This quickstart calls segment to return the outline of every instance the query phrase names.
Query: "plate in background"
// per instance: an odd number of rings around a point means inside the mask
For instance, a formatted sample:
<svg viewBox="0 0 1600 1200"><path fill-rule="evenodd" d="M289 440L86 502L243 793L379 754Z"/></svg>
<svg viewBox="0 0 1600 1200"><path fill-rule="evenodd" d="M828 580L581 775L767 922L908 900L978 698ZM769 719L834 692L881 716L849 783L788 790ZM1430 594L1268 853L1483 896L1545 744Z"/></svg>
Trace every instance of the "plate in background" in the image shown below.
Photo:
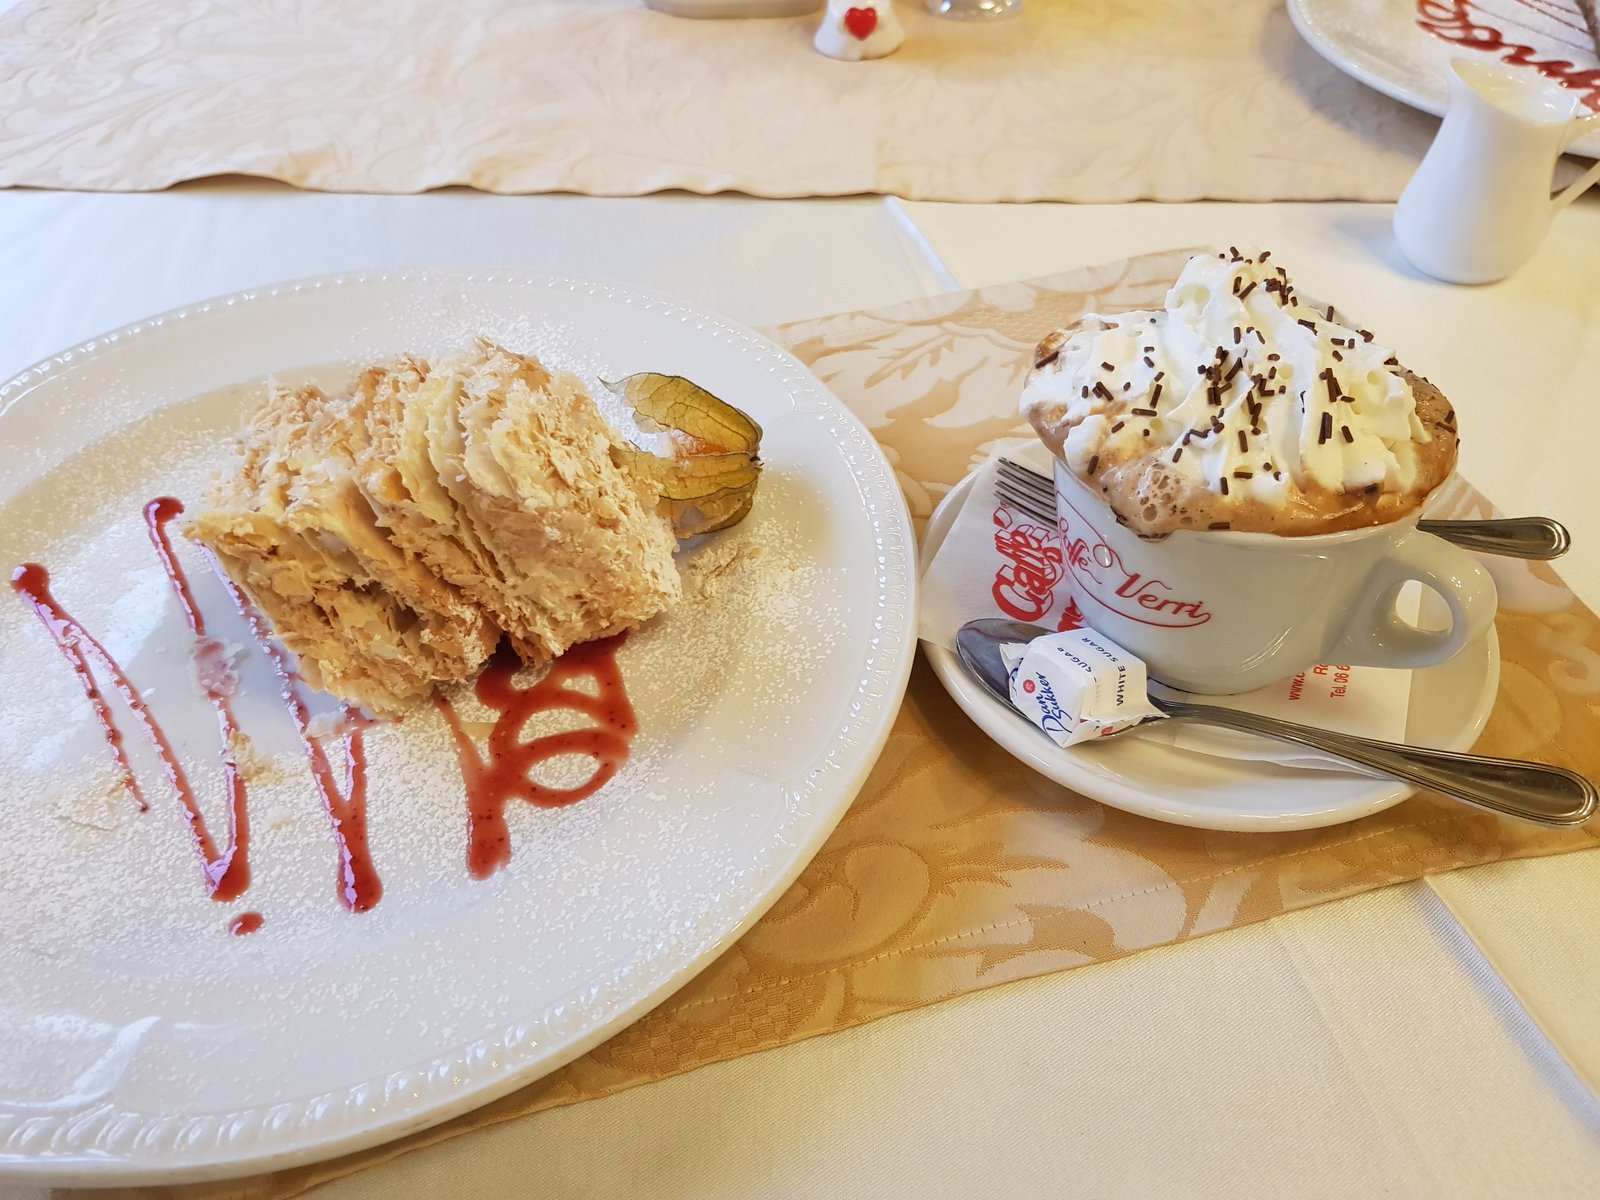
<svg viewBox="0 0 1600 1200"><path fill-rule="evenodd" d="M1535 7L1513 0L1459 0L1455 3L1409 0L1288 0L1288 12L1298 31L1315 50L1336 67L1374 89L1420 110L1443 117L1448 101L1448 62L1456 57L1499 62L1508 51L1475 49L1429 32L1419 24L1419 9L1426 8L1428 18L1449 28L1473 25L1508 46L1527 46L1538 60L1570 64L1571 70L1593 72L1592 80L1578 91L1600 97L1600 60L1580 13L1570 0L1553 0ZM1600 159L1600 134L1591 133L1573 144L1570 153ZM1539 75L1532 66L1516 66L1517 70ZM1561 84L1542 75L1553 89Z"/></svg>

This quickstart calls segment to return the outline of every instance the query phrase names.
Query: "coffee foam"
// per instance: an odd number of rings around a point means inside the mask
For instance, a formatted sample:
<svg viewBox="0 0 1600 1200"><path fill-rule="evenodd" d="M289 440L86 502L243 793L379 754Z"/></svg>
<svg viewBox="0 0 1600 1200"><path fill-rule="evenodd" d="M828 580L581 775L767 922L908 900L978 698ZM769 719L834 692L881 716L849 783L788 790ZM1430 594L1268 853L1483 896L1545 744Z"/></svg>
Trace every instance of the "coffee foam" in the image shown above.
<svg viewBox="0 0 1600 1200"><path fill-rule="evenodd" d="M1303 305L1281 269L1235 254L1193 259L1169 292L1164 311L1088 316L1040 341L1021 407L1051 450L1106 501L1120 521L1144 536L1220 528L1305 536L1384 523L1413 513L1454 468L1458 448L1454 412L1443 394L1406 368L1369 333L1343 326L1332 310Z"/></svg>

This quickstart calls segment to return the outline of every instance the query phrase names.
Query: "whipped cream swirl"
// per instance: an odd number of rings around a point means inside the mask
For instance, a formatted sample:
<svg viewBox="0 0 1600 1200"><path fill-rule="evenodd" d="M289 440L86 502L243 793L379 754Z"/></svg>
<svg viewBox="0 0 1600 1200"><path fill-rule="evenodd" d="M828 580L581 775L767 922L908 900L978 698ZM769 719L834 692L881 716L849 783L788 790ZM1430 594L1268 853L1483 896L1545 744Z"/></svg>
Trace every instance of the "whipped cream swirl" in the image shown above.
<svg viewBox="0 0 1600 1200"><path fill-rule="evenodd" d="M1192 258L1167 294L1164 310L1086 316L1072 329L1045 338L1022 396L1021 411L1080 479L1097 483L1126 519L1114 496L1137 483L1168 501L1203 492L1213 497L1200 506L1212 514L1235 515L1242 507L1327 514L1349 506L1349 497L1401 497L1427 493L1442 477L1426 448L1434 436L1419 410L1412 377L1371 333L1342 324L1334 311L1302 303L1287 275L1264 254L1249 258L1236 251ZM1454 416L1445 418L1453 464ZM1172 523L1163 515L1150 532L1164 532Z"/></svg>

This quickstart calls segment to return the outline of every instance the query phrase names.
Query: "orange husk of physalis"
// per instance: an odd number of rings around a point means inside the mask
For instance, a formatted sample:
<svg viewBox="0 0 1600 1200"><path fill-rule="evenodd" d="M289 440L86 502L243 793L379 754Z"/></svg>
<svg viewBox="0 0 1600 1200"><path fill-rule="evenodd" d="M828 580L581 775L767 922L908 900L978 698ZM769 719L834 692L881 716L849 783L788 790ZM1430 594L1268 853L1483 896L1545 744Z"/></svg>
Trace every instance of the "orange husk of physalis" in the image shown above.
<svg viewBox="0 0 1600 1200"><path fill-rule="evenodd" d="M758 454L762 429L751 417L683 377L643 372L605 386L630 407L641 430L669 433L670 454L659 454L633 446L619 447L612 452L620 468L654 485L677 537L681 539L730 527L750 512L762 469Z"/></svg>

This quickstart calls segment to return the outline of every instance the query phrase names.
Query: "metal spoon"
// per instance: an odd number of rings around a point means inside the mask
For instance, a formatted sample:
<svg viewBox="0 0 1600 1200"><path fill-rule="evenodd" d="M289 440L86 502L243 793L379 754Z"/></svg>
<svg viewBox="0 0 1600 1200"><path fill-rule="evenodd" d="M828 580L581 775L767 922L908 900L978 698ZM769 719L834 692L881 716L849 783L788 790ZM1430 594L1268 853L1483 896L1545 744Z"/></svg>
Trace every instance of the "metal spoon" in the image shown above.
<svg viewBox="0 0 1600 1200"><path fill-rule="evenodd" d="M1600 799L1595 786L1582 776L1562 768L1521 761L1409 746L1307 727L1280 720L1189 701L1184 693L1171 693L1177 700L1151 689L1150 700L1169 717L1225 727L1302 744L1370 770L1500 814L1550 826L1576 826L1593 817ZM1008 675L997 648L1003 643L1027 642L1050 631L1038 626L998 618L967 622L957 633L957 654L968 672L1022 721L1028 719L1010 705Z"/></svg>
<svg viewBox="0 0 1600 1200"><path fill-rule="evenodd" d="M1465 549L1495 555L1547 561L1560 557L1570 548L1570 534L1562 524L1548 517L1523 517L1473 520L1419 520L1417 529L1443 538Z"/></svg>

